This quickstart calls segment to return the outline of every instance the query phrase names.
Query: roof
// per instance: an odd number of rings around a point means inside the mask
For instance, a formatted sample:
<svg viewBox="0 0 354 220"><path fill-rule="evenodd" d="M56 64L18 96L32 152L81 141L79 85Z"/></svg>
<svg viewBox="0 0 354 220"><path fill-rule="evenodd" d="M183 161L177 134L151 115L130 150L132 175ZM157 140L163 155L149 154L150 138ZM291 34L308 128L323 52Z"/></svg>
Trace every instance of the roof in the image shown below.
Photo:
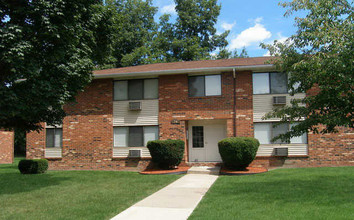
<svg viewBox="0 0 354 220"><path fill-rule="evenodd" d="M105 76L114 75L116 76L132 74L132 75L142 73L158 73L165 72L176 73L180 72L193 71L207 69L217 69L224 68L243 67L241 66L250 67L269 65L266 62L272 59L272 57L252 57L250 58L238 58L228 59L212 60L190 61L186 61L167 63L161 63L142 65L126 67L101 70L97 70L93 72L95 77L100 78L100 76Z"/></svg>

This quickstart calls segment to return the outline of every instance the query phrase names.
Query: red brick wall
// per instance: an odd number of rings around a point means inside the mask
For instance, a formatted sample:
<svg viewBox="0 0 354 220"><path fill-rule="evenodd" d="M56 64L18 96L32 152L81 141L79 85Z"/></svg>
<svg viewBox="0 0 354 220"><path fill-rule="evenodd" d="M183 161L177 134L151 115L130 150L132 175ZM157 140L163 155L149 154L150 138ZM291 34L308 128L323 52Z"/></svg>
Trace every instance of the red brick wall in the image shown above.
<svg viewBox="0 0 354 220"><path fill-rule="evenodd" d="M94 80L85 90L77 96L76 102L67 104L64 108L67 114L63 122L63 137L62 158L49 159L49 168L65 170L78 169L118 170L123 169L140 170L144 168L149 164L149 160L143 159L144 160L130 159L113 159L113 82L110 78L103 80ZM45 144L45 128L41 133L32 132L27 135L27 158L44 158Z"/></svg>
<svg viewBox="0 0 354 220"><path fill-rule="evenodd" d="M14 132L10 131L6 131L0 130L0 164L9 164L13 163L14 151Z"/></svg>

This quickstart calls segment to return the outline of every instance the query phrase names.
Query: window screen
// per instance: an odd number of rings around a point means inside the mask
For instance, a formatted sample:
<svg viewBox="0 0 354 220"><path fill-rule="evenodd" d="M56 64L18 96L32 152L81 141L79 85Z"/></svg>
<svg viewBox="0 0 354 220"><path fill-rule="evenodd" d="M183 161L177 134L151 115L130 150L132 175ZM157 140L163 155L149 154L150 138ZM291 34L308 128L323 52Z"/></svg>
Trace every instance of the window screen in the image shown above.
<svg viewBox="0 0 354 220"><path fill-rule="evenodd" d="M147 99L157 99L158 97L158 79L147 79L145 80L144 81L144 98Z"/></svg>
<svg viewBox="0 0 354 220"><path fill-rule="evenodd" d="M307 142L307 133L304 133L303 135L291 138L290 141L290 143L297 144L306 144ZM293 125L294 126L298 123L292 123L294 124L290 124L290 129Z"/></svg>
<svg viewBox="0 0 354 220"><path fill-rule="evenodd" d="M157 140L159 139L158 134L158 126L148 126L144 127L144 146L147 146L147 142L150 141Z"/></svg>
<svg viewBox="0 0 354 220"><path fill-rule="evenodd" d="M114 84L114 100L127 100L128 98L128 81L115 81Z"/></svg>
<svg viewBox="0 0 354 220"><path fill-rule="evenodd" d="M128 83L128 88L129 100L142 100L144 98L143 95L143 80L129 80Z"/></svg>
<svg viewBox="0 0 354 220"><path fill-rule="evenodd" d="M254 130L255 138L259 140L260 144L271 144L271 131L272 127L270 126L273 124L269 123L255 123L254 126Z"/></svg>
<svg viewBox="0 0 354 220"><path fill-rule="evenodd" d="M193 126L192 129L192 137L193 148L203 148L204 146L204 133L203 126Z"/></svg>
<svg viewBox="0 0 354 220"><path fill-rule="evenodd" d="M269 82L269 73L254 73L253 76L253 94L265 94L270 93Z"/></svg>
<svg viewBox="0 0 354 220"><path fill-rule="evenodd" d="M194 97L205 96L205 80L204 76L192 76L194 77L189 77L189 95L190 97Z"/></svg>
<svg viewBox="0 0 354 220"><path fill-rule="evenodd" d="M138 147L144 146L143 143L143 127L129 127L129 137L128 144L129 142L129 147L135 147L140 146Z"/></svg>
<svg viewBox="0 0 354 220"><path fill-rule="evenodd" d="M47 128L46 131L46 146L47 148L58 147L62 147L62 129L60 128Z"/></svg>
<svg viewBox="0 0 354 220"><path fill-rule="evenodd" d="M270 81L271 89L271 93L273 94L286 93L288 92L287 87L287 75L284 73L272 73L270 74L271 82Z"/></svg>
<svg viewBox="0 0 354 220"><path fill-rule="evenodd" d="M205 76L205 95L208 96L217 95L221 95L221 75L207 75L209 76Z"/></svg>
<svg viewBox="0 0 354 220"><path fill-rule="evenodd" d="M128 127L115 127L114 130L114 147L127 147L128 145Z"/></svg>
<svg viewBox="0 0 354 220"><path fill-rule="evenodd" d="M46 145L47 149L49 147L54 147L54 135L55 133L54 129L46 129Z"/></svg>
<svg viewBox="0 0 354 220"><path fill-rule="evenodd" d="M273 138L281 134L283 134L287 132L288 130L289 125L286 123L282 123L284 124L280 124L275 127L271 126L273 127L272 130L273 131L272 134L272 138ZM277 144L285 144L288 143L283 141L279 139L272 143Z"/></svg>

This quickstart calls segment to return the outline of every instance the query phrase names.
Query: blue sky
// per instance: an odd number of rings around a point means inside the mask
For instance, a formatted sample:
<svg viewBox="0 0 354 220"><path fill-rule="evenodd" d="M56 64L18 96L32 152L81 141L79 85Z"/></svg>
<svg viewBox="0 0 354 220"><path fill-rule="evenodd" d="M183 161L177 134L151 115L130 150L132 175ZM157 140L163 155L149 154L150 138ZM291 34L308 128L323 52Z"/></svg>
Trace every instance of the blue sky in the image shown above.
<svg viewBox="0 0 354 220"><path fill-rule="evenodd" d="M295 33L296 29L294 26L294 16L286 18L283 16L286 10L286 9L277 5L279 1L273 0L219 0L218 2L222 5L221 10L216 27L218 32L221 33L226 30L230 30L231 31L228 38L229 46L228 46L230 50L236 49L240 52L245 45L245 47L251 57L267 55L267 51L260 48L259 45L262 42L269 43L275 40L283 41L288 37ZM175 17L174 0L154 0L153 4L159 8L158 17L164 13L168 13Z"/></svg>

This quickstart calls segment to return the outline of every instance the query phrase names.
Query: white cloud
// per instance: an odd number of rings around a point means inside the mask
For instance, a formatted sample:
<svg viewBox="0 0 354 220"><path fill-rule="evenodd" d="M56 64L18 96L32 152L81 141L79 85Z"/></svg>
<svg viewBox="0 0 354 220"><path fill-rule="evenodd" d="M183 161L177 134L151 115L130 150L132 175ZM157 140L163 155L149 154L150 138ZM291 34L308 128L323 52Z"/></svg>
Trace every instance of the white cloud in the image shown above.
<svg viewBox="0 0 354 220"><path fill-rule="evenodd" d="M169 4L171 5L166 5L161 8L161 13L164 14L177 14L176 9L175 11L175 6L177 5L173 4Z"/></svg>
<svg viewBox="0 0 354 220"><path fill-rule="evenodd" d="M225 30L231 30L234 26L236 23L236 22L231 23L223 22L221 25L221 27Z"/></svg>
<svg viewBox="0 0 354 220"><path fill-rule="evenodd" d="M260 22L263 21L261 17L254 19L255 23L255 25L254 26L244 30L233 39L231 41L230 48L231 50L236 49L238 49L252 45L258 44L263 41L270 38L272 36L271 32L266 29Z"/></svg>

